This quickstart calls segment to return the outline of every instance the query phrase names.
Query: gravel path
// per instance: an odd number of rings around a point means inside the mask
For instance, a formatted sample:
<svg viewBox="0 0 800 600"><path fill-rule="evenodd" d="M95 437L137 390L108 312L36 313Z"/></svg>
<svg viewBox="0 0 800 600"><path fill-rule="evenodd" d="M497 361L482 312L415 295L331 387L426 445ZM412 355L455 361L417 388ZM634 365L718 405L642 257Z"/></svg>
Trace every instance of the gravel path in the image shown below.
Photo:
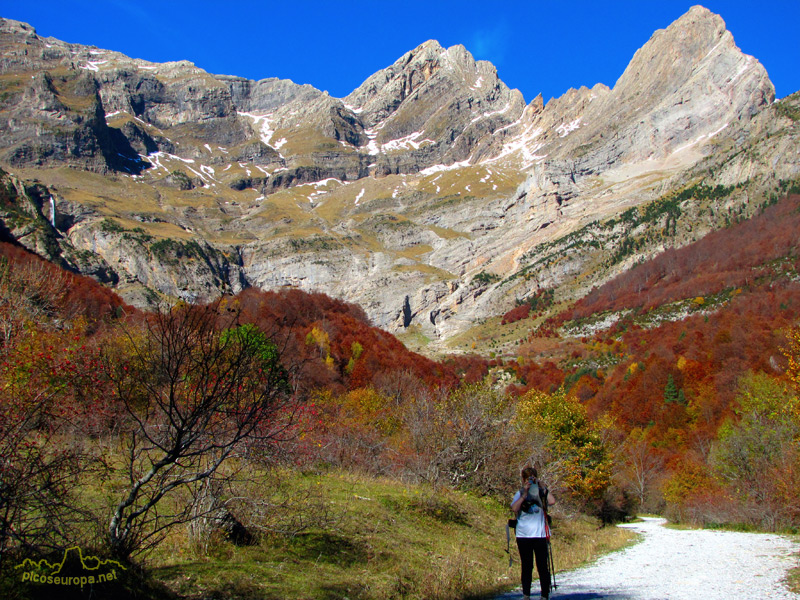
<svg viewBox="0 0 800 600"><path fill-rule="evenodd" d="M800 595L792 593L781 583L788 569L796 565L800 542L779 535L701 530L679 530L663 528L664 519L646 518L644 522L623 526L643 534L642 541L622 551L603 557L591 566L556 575L558 587L550 596L555 600L741 600L759 599L780 600L800 600ZM520 591L502 596L501 600L517 600L522 596ZM534 581L532 592L538 592L538 582Z"/></svg>

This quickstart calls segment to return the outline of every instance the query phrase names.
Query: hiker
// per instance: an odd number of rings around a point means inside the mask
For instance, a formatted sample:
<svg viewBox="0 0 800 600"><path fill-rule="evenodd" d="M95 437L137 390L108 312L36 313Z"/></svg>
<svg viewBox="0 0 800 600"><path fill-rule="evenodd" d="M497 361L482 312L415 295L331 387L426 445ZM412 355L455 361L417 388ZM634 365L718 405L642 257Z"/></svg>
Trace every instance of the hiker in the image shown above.
<svg viewBox="0 0 800 600"><path fill-rule="evenodd" d="M517 517L516 530L516 540L519 552L521 565L521 580L524 600L530 600L534 555L541 587L541 600L548 600L550 595L551 577L548 565L548 545L550 534L546 513L548 507L555 504L555 499L544 484L538 480L537 470L532 467L526 467L521 471L522 489L516 492L510 507Z"/></svg>

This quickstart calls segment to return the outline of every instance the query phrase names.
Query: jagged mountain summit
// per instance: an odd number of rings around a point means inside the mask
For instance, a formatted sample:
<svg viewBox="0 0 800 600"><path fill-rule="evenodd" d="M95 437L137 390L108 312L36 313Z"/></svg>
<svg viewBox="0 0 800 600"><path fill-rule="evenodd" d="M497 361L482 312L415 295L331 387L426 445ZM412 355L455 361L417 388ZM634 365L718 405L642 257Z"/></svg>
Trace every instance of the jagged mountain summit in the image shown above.
<svg viewBox="0 0 800 600"><path fill-rule="evenodd" d="M545 105L540 96L527 105L519 91L507 88L490 62L476 61L462 45L446 49L429 40L372 76L344 99L286 80L211 75L187 62L155 64L110 51L40 38L29 24L0 20L2 91L0 98L0 163L31 202L5 223L15 238L53 259L112 284L128 301L142 303L159 295L199 300L252 285L268 288L289 285L328 293L361 304L377 325L397 331L413 328L433 340L445 340L547 287L561 286L564 294L578 294L624 268L635 256L609 261L625 238L642 235L648 224L633 232L614 221L619 215L700 180L736 188L725 202L738 207L778 181L799 176L793 97L775 104L773 86L759 61L740 52L721 18L698 6L652 36L611 89L603 85L572 90ZM708 206L691 202L682 209L690 229L671 226L675 245L719 225L719 219L696 219ZM644 236L639 253L656 252L665 242Z"/></svg>

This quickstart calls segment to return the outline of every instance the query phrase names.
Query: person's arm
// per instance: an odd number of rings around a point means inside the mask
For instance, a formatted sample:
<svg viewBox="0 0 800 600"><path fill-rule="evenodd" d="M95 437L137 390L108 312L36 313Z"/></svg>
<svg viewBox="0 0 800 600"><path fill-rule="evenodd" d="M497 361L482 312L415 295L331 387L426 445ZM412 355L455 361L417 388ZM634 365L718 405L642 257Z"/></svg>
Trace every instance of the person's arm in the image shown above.
<svg viewBox="0 0 800 600"><path fill-rule="evenodd" d="M526 481L524 484L518 499L512 503L511 508L514 513L518 516L521 510L522 504L527 497L530 486L530 481Z"/></svg>

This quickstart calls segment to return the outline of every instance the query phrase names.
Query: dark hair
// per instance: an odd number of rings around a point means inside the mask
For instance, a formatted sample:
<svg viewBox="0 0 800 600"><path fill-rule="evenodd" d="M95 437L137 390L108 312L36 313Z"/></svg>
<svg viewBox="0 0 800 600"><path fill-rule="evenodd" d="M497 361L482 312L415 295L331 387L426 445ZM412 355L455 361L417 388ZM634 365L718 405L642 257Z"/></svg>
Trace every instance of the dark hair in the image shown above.
<svg viewBox="0 0 800 600"><path fill-rule="evenodd" d="M536 468L530 466L526 466L528 467L523 468L521 472L521 476L524 481L531 478L538 478L538 474Z"/></svg>

